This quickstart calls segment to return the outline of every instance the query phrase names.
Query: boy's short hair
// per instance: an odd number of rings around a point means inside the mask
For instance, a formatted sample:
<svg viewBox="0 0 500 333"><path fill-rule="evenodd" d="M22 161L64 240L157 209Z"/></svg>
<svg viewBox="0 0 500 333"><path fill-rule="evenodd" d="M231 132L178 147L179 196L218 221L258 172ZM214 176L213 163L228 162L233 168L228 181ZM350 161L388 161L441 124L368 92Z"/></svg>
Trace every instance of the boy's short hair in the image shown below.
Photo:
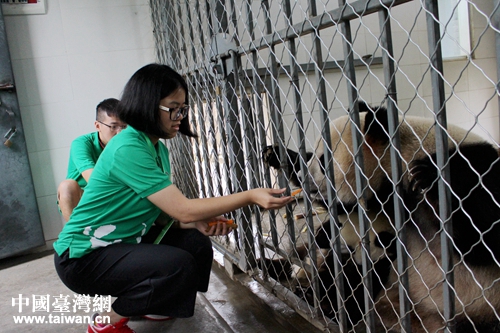
<svg viewBox="0 0 500 333"><path fill-rule="evenodd" d="M109 98L102 101L97 105L96 110L96 120L102 120L102 114L105 113L110 117L118 117L118 112L117 108L116 108L119 102L119 100L115 98Z"/></svg>

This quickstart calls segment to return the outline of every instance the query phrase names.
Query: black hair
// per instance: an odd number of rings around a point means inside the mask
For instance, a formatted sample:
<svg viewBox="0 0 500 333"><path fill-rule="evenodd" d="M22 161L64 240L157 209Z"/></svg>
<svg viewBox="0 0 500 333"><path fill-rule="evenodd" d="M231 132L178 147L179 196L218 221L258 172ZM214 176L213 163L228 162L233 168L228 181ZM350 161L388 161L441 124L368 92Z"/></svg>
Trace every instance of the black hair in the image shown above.
<svg viewBox="0 0 500 333"><path fill-rule="evenodd" d="M168 134L162 130L161 125L159 110L160 101L180 88L184 90L187 98L185 102L188 106L189 94L187 83L181 75L167 65L157 64L152 63L145 66L136 71L129 80L124 89L118 108L119 118L134 128L147 134L161 138L165 138ZM189 121L189 114L181 120L179 132L190 137L198 137L190 128Z"/></svg>
<svg viewBox="0 0 500 333"><path fill-rule="evenodd" d="M114 98L109 98L102 101L97 105L96 110L96 120L99 120L101 115L105 112L109 117L118 117L117 106L119 102L119 100Z"/></svg>

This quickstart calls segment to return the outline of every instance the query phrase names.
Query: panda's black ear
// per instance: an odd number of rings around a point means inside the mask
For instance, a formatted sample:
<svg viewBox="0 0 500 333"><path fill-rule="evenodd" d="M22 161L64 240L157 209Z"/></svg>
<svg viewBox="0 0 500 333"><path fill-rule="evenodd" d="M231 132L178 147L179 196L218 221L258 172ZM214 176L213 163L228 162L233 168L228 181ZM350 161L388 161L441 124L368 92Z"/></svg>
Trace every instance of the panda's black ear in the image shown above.
<svg viewBox="0 0 500 333"><path fill-rule="evenodd" d="M368 142L379 142L385 143L389 141L388 128L388 117L386 108L379 106L371 106L363 102L359 102L359 112L366 112L365 121L363 131Z"/></svg>

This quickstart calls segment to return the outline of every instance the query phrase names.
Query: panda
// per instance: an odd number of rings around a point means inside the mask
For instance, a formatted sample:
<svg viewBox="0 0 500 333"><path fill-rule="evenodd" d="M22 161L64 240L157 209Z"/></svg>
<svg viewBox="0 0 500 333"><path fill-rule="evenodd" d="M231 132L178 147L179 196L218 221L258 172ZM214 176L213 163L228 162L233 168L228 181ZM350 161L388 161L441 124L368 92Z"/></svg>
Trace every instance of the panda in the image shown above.
<svg viewBox="0 0 500 333"><path fill-rule="evenodd" d="M456 325L460 332L476 332L480 326L482 332L497 332L500 312L500 272L499 266L500 258L500 167L497 147L485 141L477 135L453 125L447 127L451 177L449 185L452 193L451 207L453 222L452 235L456 301ZM400 122L398 127L401 143L403 204L407 211L404 226L409 240L404 245L409 257L409 287L408 296L412 304L412 332L440 332L444 330L442 285L444 275L441 269L441 250L439 233L442 228L439 211L434 123L433 119L405 116ZM364 161L364 171L368 186L361 204L369 211L391 213L394 191L389 151L390 143L387 112L385 108L359 103L361 129L363 137L361 149ZM333 156L335 188L338 202L347 206L357 204L356 186L351 126L348 116L344 116L331 121L331 148ZM392 271L386 286L387 290L375 302L382 329L399 331L399 298L396 272ZM308 174L299 177L299 181L307 182L311 191L307 195L314 200L321 201L327 197L327 185L323 155L325 150L322 140L317 140L314 153L308 162Z"/></svg>
<svg viewBox="0 0 500 333"><path fill-rule="evenodd" d="M317 261L318 287L319 294L316 296L311 286L312 278L308 270L303 267L293 266L287 259L261 259L261 265L265 265L267 271L271 277L277 280L293 280L299 283L294 292L310 304L314 305L314 298L318 298L320 308L323 315L336 321L338 315L337 296L334 275L334 263L335 257L331 245L331 227L330 220L326 220L316 229L314 241L317 248L316 257ZM359 227L359 216L357 212L358 207L354 206L348 211L342 211L340 207L337 222L340 232L341 253L339 254L344 280L344 286L345 308L349 327L355 327L362 324L365 292L362 273L362 240ZM372 295L377 295L382 289L389 276L392 262L395 258L395 232L391 223L384 215L367 212L367 217L370 221L370 227L368 231L370 246L369 258L374 266L370 272L372 278ZM312 266L307 245L296 248L296 252L299 258L307 265Z"/></svg>

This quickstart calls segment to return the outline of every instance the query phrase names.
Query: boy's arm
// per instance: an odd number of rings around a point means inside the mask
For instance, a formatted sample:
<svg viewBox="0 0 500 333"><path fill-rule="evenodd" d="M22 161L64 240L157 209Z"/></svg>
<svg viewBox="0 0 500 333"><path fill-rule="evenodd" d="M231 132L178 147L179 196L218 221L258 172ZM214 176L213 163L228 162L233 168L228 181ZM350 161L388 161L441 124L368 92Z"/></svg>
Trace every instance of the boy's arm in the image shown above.
<svg viewBox="0 0 500 333"><path fill-rule="evenodd" d="M89 168L91 169L88 169L82 172L82 176L88 184L90 176L93 170L93 168Z"/></svg>
<svg viewBox="0 0 500 333"><path fill-rule="evenodd" d="M96 162L95 157L94 147L91 140L86 137L80 137L73 141L70 154L72 161L78 172L80 172L85 181L88 182Z"/></svg>

